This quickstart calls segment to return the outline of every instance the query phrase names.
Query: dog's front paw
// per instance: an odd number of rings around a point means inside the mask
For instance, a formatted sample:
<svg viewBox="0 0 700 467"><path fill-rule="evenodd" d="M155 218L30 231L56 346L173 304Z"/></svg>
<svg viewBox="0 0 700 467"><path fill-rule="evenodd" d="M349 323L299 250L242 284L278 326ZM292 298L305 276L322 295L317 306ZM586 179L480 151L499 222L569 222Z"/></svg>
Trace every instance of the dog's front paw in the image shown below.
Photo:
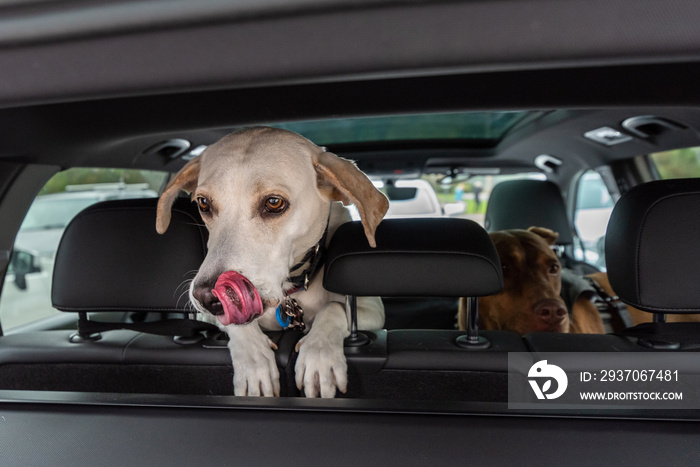
<svg viewBox="0 0 700 467"><path fill-rule="evenodd" d="M309 398L320 396L324 398L333 398L336 393L336 388L345 394L347 388L347 366L343 348L343 336L334 338L329 335L316 334L312 332L300 340L296 347L299 353L295 367L296 385Z"/></svg>
<svg viewBox="0 0 700 467"><path fill-rule="evenodd" d="M230 351L234 372L233 381L235 396L255 396L276 397L280 395L280 377L273 349L277 347L263 334L256 322L243 326L235 325L226 327L230 338L228 346Z"/></svg>

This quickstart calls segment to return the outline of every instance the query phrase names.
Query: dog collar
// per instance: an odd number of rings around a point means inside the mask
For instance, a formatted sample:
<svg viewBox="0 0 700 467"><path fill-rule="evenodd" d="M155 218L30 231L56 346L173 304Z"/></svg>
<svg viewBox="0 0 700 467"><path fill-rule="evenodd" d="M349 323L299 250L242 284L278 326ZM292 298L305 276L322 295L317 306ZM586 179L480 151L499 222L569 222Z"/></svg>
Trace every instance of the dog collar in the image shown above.
<svg viewBox="0 0 700 467"><path fill-rule="evenodd" d="M290 295L302 290L307 290L310 281L318 271L323 263L325 252L325 245L328 234L330 215L330 209L325 230L319 241L311 248L307 251L300 261L290 268L289 275L286 280L293 286L285 291L285 295ZM303 268L302 272L297 275L293 273Z"/></svg>

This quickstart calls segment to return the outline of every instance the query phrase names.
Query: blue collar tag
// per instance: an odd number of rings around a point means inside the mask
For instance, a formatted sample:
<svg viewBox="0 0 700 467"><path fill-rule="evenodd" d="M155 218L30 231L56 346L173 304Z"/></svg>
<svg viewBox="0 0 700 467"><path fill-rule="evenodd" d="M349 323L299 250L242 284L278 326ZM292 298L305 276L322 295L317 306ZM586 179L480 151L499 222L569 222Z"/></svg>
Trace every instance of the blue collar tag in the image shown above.
<svg viewBox="0 0 700 467"><path fill-rule="evenodd" d="M286 320L285 322L282 318L282 311L281 309L282 305L279 305L276 310L276 317L278 322L282 328L286 328L289 327L290 322L290 318L289 316L285 314Z"/></svg>

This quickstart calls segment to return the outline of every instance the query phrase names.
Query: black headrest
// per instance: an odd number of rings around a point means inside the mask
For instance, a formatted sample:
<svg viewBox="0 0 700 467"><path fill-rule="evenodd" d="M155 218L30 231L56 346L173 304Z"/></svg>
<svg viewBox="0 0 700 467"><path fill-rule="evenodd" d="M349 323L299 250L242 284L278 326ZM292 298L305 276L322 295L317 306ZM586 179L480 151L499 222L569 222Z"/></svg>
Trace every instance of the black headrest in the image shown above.
<svg viewBox="0 0 700 467"><path fill-rule="evenodd" d="M680 313L700 313L700 288L697 283L700 266L700 179L686 179L650 182L637 186L621 197L614 208L608 225L605 248L609 279L614 290L623 301L637 308L651 312Z"/></svg>
<svg viewBox="0 0 700 467"><path fill-rule="evenodd" d="M376 231L377 248L371 248L366 239L362 225L358 222L352 222L339 226L328 247L323 287L330 291L347 295L364 296L442 296L449 297L490 295L501 290L503 285L501 265L497 252L486 231L475 222L463 219L391 219L382 221Z"/></svg>
<svg viewBox="0 0 700 467"><path fill-rule="evenodd" d="M493 189L488 201L485 217L485 227L488 232L512 229L526 229L531 226L544 227L559 233L557 244L568 245L573 243L572 229L569 223L563 198L556 184L550 181L536 180L512 180L499 183Z"/></svg>
<svg viewBox="0 0 700 467"><path fill-rule="evenodd" d="M186 281L192 278L204 259L206 252L206 229L201 226L201 218L191 209L189 200L177 200L173 207L170 226L164 235L159 235L155 228L157 199L136 199L101 202L87 208L75 217L66 228L56 254L52 290L52 305L61 311L138 311L183 312L192 310L187 308Z"/></svg>

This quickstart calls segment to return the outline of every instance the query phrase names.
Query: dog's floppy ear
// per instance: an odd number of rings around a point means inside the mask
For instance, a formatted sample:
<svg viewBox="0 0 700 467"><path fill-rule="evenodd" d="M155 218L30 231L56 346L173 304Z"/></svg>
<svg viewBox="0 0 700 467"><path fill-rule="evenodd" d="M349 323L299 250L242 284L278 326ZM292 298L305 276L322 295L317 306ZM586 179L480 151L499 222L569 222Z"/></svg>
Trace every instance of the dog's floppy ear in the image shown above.
<svg viewBox="0 0 700 467"><path fill-rule="evenodd" d="M367 239L372 247L377 247L374 236L377 225L381 222L389 207L389 202L385 195L376 188L363 172L358 169L354 163L329 152L322 152L316 155L314 164L317 175L318 189L331 200L340 201L345 205L354 204L358 209Z"/></svg>
<svg viewBox="0 0 700 467"><path fill-rule="evenodd" d="M559 235L558 233L553 231L553 230L542 227L537 227L531 226L527 230L541 237L550 245L554 245Z"/></svg>
<svg viewBox="0 0 700 467"><path fill-rule="evenodd" d="M201 163L201 156L193 159L184 166L168 184L164 190L158 202L157 209L156 229L158 233L163 234L167 229L169 225L171 217L171 208L173 203L181 190L191 192L196 188L198 180Z"/></svg>

